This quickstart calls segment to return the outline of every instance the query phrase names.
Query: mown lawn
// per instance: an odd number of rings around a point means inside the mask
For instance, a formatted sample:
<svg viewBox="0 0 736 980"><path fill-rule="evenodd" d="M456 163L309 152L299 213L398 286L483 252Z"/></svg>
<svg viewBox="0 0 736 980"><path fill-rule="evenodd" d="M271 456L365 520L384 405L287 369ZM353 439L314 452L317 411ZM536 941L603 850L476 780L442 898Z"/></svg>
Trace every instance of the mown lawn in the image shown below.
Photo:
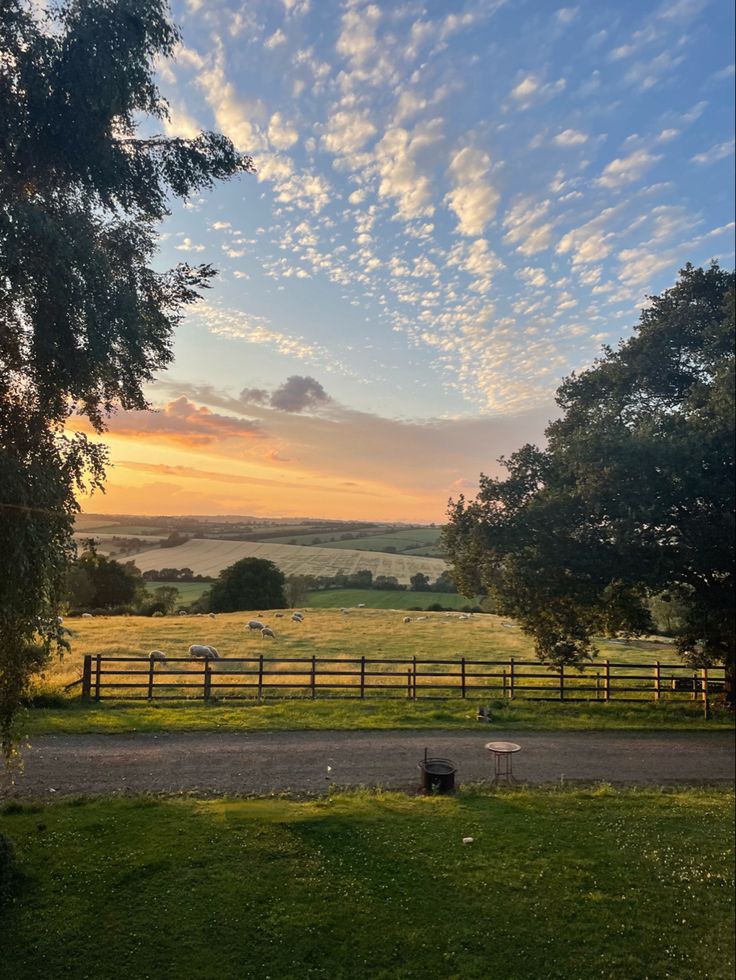
<svg viewBox="0 0 736 980"><path fill-rule="evenodd" d="M35 807L7 805L0 827L15 843L22 874L0 919L3 962L15 980L42 978L269 978L545 978L732 978L734 969L733 794L721 790L616 791L603 787L597 790L464 792L454 798L411 798L394 794L341 794L310 802L119 798Z"/></svg>

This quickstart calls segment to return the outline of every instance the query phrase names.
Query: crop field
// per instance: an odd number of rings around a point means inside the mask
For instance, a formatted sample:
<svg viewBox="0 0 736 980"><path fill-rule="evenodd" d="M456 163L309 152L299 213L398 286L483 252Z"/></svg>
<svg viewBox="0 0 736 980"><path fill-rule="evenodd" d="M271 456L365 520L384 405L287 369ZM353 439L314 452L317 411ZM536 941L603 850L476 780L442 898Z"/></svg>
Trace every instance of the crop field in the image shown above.
<svg viewBox="0 0 736 980"><path fill-rule="evenodd" d="M204 539L193 539L182 545L169 549L154 548L138 553L134 559L141 572L165 567L190 568L195 574L216 575L224 568L243 558L250 557L264 558L274 562L285 574L334 575L341 571L348 574L367 568L375 575L395 576L401 584L408 584L412 575L421 572L434 581L447 567L444 561L427 557L413 557L347 549L295 546L282 544Z"/></svg>
<svg viewBox="0 0 736 980"><path fill-rule="evenodd" d="M438 603L444 607L460 611L463 607L476 603L456 593L442 593L387 590L326 589L312 591L307 594L307 606L316 609L335 609L363 604L368 608L409 610L415 608L426 609L430 604Z"/></svg>
<svg viewBox="0 0 736 980"><path fill-rule="evenodd" d="M585 790L461 791L456 797L416 798L390 793L334 793L314 801L125 797L37 805L10 803L0 812L0 831L12 839L21 871L0 914L3 954L15 980L74 977L129 977L307 978L482 978L571 980L653 978L731 980L734 969L734 915L733 792L715 789L625 791L602 787Z"/></svg>

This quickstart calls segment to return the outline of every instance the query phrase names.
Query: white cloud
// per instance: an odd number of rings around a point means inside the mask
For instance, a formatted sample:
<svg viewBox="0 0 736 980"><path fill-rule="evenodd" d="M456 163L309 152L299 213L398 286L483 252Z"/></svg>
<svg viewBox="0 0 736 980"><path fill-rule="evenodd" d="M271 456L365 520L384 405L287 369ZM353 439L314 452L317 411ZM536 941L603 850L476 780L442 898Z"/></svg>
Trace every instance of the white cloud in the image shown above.
<svg viewBox="0 0 736 980"><path fill-rule="evenodd" d="M733 138L715 145L703 152L694 155L691 159L692 162L702 165L708 165L725 158L733 154L735 142Z"/></svg>
<svg viewBox="0 0 736 980"><path fill-rule="evenodd" d="M442 138L440 118L417 124L411 133L404 128L396 127L389 129L375 147L375 157L380 179L378 191L379 196L393 198L397 202L399 218L408 219L429 216L434 213L432 187L429 178L418 170L417 157Z"/></svg>
<svg viewBox="0 0 736 980"><path fill-rule="evenodd" d="M566 129L557 134L554 138L554 142L560 146L570 146L581 145L587 142L588 138L587 134L581 132L574 129Z"/></svg>
<svg viewBox="0 0 736 980"><path fill-rule="evenodd" d="M361 149L376 132L376 128L365 111L356 112L352 111L339 111L330 115L326 132L322 138L322 143L327 150L333 154L350 155Z"/></svg>
<svg viewBox="0 0 736 980"><path fill-rule="evenodd" d="M523 196L517 198L503 219L503 223L506 230L504 242L517 245L517 251L524 255L534 254L547 248L552 243L554 223L550 222L542 222L542 218L546 215L550 207L550 201L535 202L531 197Z"/></svg>
<svg viewBox="0 0 736 980"><path fill-rule="evenodd" d="M225 76L223 51L218 49L211 65L201 72L197 79L197 83L202 90L206 100L213 110L218 128L231 139L236 148L242 152L251 153L264 147L264 140L256 120L263 117L263 109L259 102L249 102L239 96L234 86Z"/></svg>
<svg viewBox="0 0 736 980"><path fill-rule="evenodd" d="M198 137L202 131L202 126L182 107L174 103L170 102L169 107L169 117L164 120L164 130L168 136L186 139L194 139Z"/></svg>
<svg viewBox="0 0 736 980"><path fill-rule="evenodd" d="M264 43L264 47L271 50L285 43L287 39L285 34L281 29L277 29L274 33L267 38Z"/></svg>
<svg viewBox="0 0 736 980"><path fill-rule="evenodd" d="M350 61L359 68L375 56L377 48L376 28L381 17L381 11L375 4L371 4L364 8L356 10L349 10L342 16L341 31L336 45L338 53Z"/></svg>
<svg viewBox="0 0 736 980"><path fill-rule="evenodd" d="M268 128L268 138L272 145L279 149L287 149L294 145L298 140L299 136L298 132L294 126L285 121L281 113L276 111L271 117Z"/></svg>
<svg viewBox="0 0 736 980"><path fill-rule="evenodd" d="M186 252L201 252L205 250L205 246L200 244L195 244L187 235L182 239L181 243L175 246L175 249Z"/></svg>
<svg viewBox="0 0 736 980"><path fill-rule="evenodd" d="M547 284L549 280L543 268L525 267L515 272L515 276L531 287L539 288Z"/></svg>
<svg viewBox="0 0 736 980"><path fill-rule="evenodd" d="M579 11L579 7L566 7L558 9L555 13L554 17L558 24L567 25L573 22L576 18Z"/></svg>
<svg viewBox="0 0 736 980"><path fill-rule="evenodd" d="M566 87L566 80L561 78L554 82L544 83L535 74L528 74L511 90L510 94L520 108L525 109L530 107L533 103L545 100L562 92Z"/></svg>
<svg viewBox="0 0 736 980"><path fill-rule="evenodd" d="M445 200L458 219L458 231L462 234L470 236L478 236L482 234L487 223L494 217L500 196L494 187L484 178L489 170L491 161L487 152L469 147L465 147L453 155L449 167L449 171L455 186L446 196Z"/></svg>
<svg viewBox="0 0 736 980"><path fill-rule="evenodd" d="M616 188L637 180L653 165L661 159L661 155L652 154L643 148L632 152L629 156L612 160L604 169L601 175L596 181L599 185L609 188Z"/></svg>

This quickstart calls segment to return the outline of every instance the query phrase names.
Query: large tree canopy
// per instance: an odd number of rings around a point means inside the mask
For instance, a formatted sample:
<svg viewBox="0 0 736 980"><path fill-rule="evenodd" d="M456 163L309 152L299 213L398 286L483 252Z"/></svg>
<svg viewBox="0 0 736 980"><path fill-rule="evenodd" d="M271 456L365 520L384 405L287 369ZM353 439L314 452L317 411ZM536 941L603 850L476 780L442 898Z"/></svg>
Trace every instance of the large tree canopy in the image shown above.
<svg viewBox="0 0 736 980"><path fill-rule="evenodd" d="M593 634L623 630L639 633L651 628L647 601L654 593L676 598L685 612L676 638L680 651L691 663L724 663L731 678L734 670L734 276L714 264L707 270L685 266L675 287L651 298L631 339L605 352L591 369L564 381L556 396L562 416L547 427L547 449L526 445L505 461L508 477L499 481L482 475L476 500L451 502L445 544L464 595L486 588L504 614L514 615L534 638L539 657L553 664L579 664L594 655Z"/></svg>
<svg viewBox="0 0 736 980"><path fill-rule="evenodd" d="M179 38L164 0L62 0L46 18L33 17L22 0L5 0L0 7L0 552L5 570L0 577L0 738L7 753L11 744L11 721L30 672L61 638L56 616L73 547L74 490L85 481L100 485L104 471L105 453L68 425L74 413L86 416L97 431L103 431L106 416L117 407L145 409L143 385L172 360L172 333L186 308L215 273L211 267L182 265L163 273L153 268L157 222L168 213L170 196L184 198L236 173L253 169L251 158L238 155L227 138L208 132L190 140L138 135L139 119L165 120L168 109L154 82L154 59L171 55Z"/></svg>
<svg viewBox="0 0 736 980"><path fill-rule="evenodd" d="M285 583L285 576L275 564L269 560L251 557L245 558L222 570L210 589L210 609L214 612L229 612L262 608L283 608L287 605L284 591Z"/></svg>

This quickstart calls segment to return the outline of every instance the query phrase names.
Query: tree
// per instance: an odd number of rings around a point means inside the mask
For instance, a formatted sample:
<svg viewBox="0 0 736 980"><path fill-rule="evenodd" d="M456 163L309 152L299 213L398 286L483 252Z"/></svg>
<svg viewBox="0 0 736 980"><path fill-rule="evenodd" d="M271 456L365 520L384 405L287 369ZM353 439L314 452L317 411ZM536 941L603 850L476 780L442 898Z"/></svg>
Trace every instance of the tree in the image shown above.
<svg viewBox="0 0 736 980"><path fill-rule="evenodd" d="M228 612L261 608L286 608L286 599L284 593L285 577L275 564L265 559L245 558L235 563L222 571L210 590L210 609L214 612Z"/></svg>
<svg viewBox="0 0 736 980"><path fill-rule="evenodd" d="M447 569L440 574L435 582L430 587L431 591L446 593L457 593L457 587L451 574Z"/></svg>
<svg viewBox="0 0 736 980"><path fill-rule="evenodd" d="M285 593L287 604L291 608L305 604L306 596L311 584L311 577L302 575L289 575L285 581Z"/></svg>
<svg viewBox="0 0 736 980"><path fill-rule="evenodd" d="M176 587L170 586L161 586L153 590L153 599L161 608L161 612L170 613L174 610L177 601L180 595L180 591Z"/></svg>
<svg viewBox="0 0 736 980"><path fill-rule="evenodd" d="M87 595L87 601L80 606L76 604L81 597L79 589L75 594L69 593L69 604L73 610L80 611L86 607L96 609L112 608L122 606L131 606L141 599L145 592L145 584L140 572L132 562L122 563L98 553L92 548L83 553L70 570L72 587L80 585L78 580L87 581L90 590Z"/></svg>
<svg viewBox="0 0 736 980"><path fill-rule="evenodd" d="M0 7L0 344L0 550L5 568L19 573L0 576L0 740L6 756L12 751L12 719L38 661L66 644L57 616L64 591L65 574L75 554L72 536L76 489L102 486L106 451L75 431L74 418L82 415L96 432L104 431L106 417L114 408L145 409L143 385L172 360L172 333L187 307L215 274L211 267L182 265L163 273L151 265L156 246L155 224L169 213L168 197L185 198L210 186L215 180L253 169L250 158L237 155L227 138L207 132L191 140L137 135L141 118L166 119L167 107L154 82L154 60L170 56L179 38L164 0L61 0L47 16L33 15L24 0L6 0Z"/></svg>
<svg viewBox="0 0 736 980"><path fill-rule="evenodd" d="M418 572L410 577L410 586L412 591L422 592L430 591L430 580L428 576L420 572Z"/></svg>
<svg viewBox="0 0 736 980"><path fill-rule="evenodd" d="M579 664L594 655L593 634L652 629L647 599L664 591L677 602L681 615L674 630L679 651L690 664L724 663L729 697L733 698L734 652L733 588L734 584L734 276L714 264L707 270L685 266L675 286L650 300L631 339L605 352L591 369L564 381L556 396L563 415L548 426L546 450L527 445L503 462L509 474L503 481L482 476L476 500L450 502L450 522L443 537L462 593L468 596L484 585L502 614L516 616L525 630L534 636L538 655L553 664Z"/></svg>

